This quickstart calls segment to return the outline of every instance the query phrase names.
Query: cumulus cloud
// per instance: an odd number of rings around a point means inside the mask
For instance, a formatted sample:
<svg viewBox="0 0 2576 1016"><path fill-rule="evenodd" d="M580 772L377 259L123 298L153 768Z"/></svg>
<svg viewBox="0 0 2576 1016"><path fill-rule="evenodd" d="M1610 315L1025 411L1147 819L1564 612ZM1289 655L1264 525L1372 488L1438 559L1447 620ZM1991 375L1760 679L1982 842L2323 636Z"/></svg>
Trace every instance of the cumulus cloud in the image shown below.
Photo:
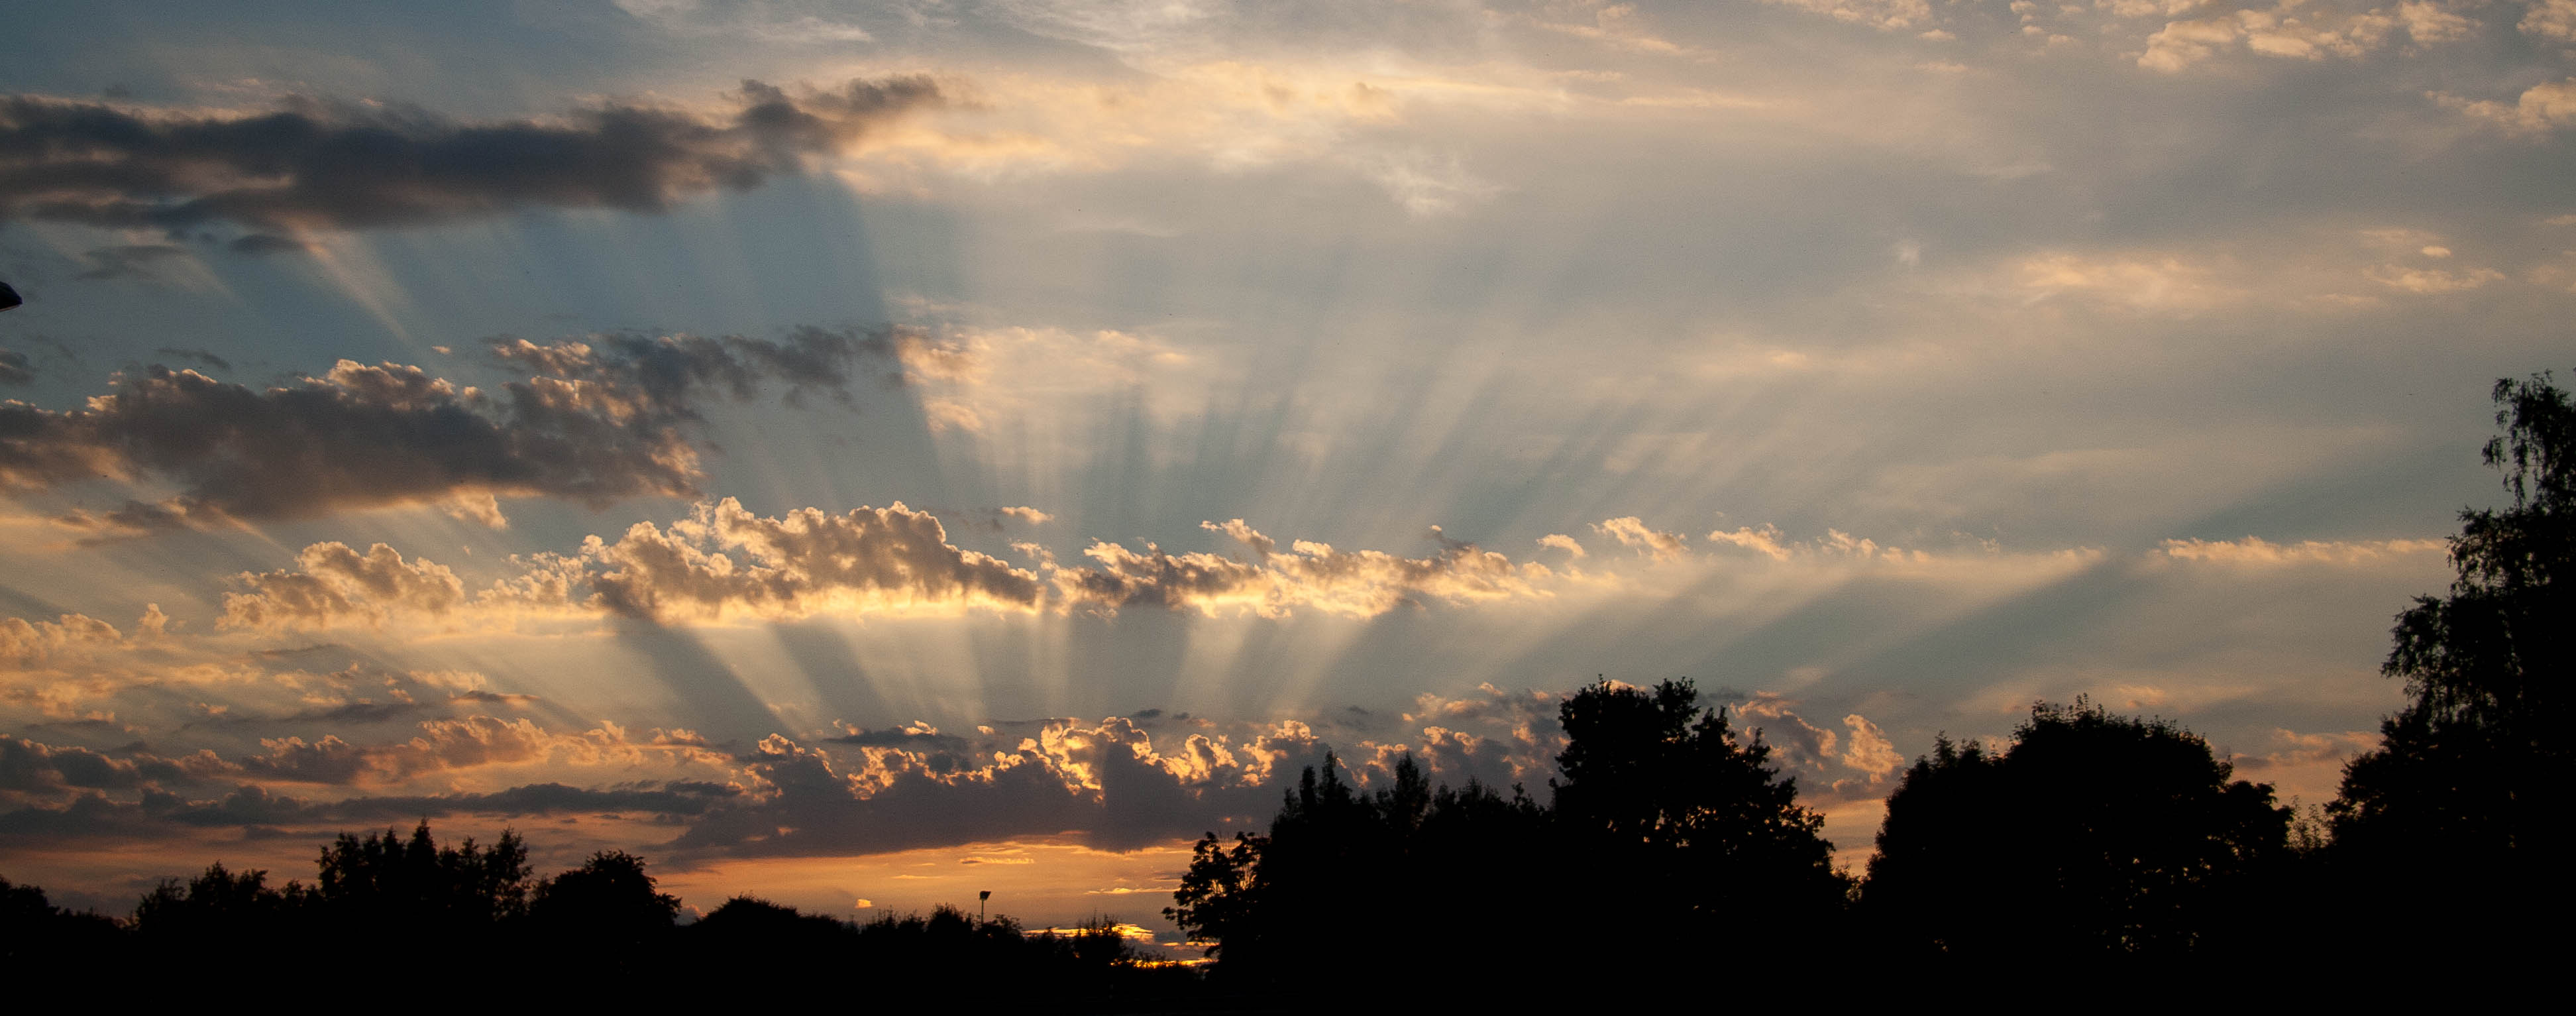
<svg viewBox="0 0 2576 1016"><path fill-rule="evenodd" d="M1238 520L1202 525L1229 536L1253 551L1255 560L1244 561L1204 552L1174 554L1148 542L1142 551L1098 541L1083 552L1096 565L1051 569L1053 586L1068 605L1110 614L1129 606L1159 606L1175 610L1193 609L1209 615L1238 611L1279 618L1303 607L1349 617L1372 617L1423 598L1462 602L1546 595L1536 584L1554 574L1542 564L1512 562L1507 556L1444 540L1438 553L1410 559L1375 550L1343 551L1319 542L1295 540L1287 553L1276 553L1276 542Z"/></svg>
<svg viewBox="0 0 2576 1016"><path fill-rule="evenodd" d="M1555 757L1566 745L1559 717L1560 696L1547 691L1511 691L1483 682L1470 694L1453 698L1434 693L1422 693L1400 717L1405 724L1417 726L1418 739L1411 734L1384 745L1368 745L1375 750L1370 769L1388 775L1396 759L1411 752L1433 780L1461 786L1471 779L1491 787L1542 787L1555 773Z"/></svg>
<svg viewBox="0 0 2576 1016"><path fill-rule="evenodd" d="M1847 729L1846 746L1839 759L1845 766L1866 774L1870 782L1881 782L1903 764L1903 759L1879 726L1856 713L1845 716L1843 722Z"/></svg>
<svg viewBox="0 0 2576 1016"><path fill-rule="evenodd" d="M932 516L897 503L885 509L861 507L836 516L808 507L777 518L758 517L729 497L666 529L640 522L613 544L592 537L581 554L598 571L590 578L600 606L621 615L665 621L718 620L731 616L787 618L832 611L999 609L1034 610L1043 593L1037 574L947 543L945 528Z"/></svg>
<svg viewBox="0 0 2576 1016"><path fill-rule="evenodd" d="M2567 43L2576 43L2576 0L2538 0L2526 8L2524 16L2517 24L2519 31L2526 34Z"/></svg>
<svg viewBox="0 0 2576 1016"><path fill-rule="evenodd" d="M353 618L380 625L388 613L396 610L442 616L465 601L464 585L452 571L425 558L409 562L387 544L373 544L364 555L334 540L310 545L298 554L298 569L242 574L236 580L251 591L225 594L221 627L276 629L291 627L326 627Z"/></svg>
<svg viewBox="0 0 2576 1016"><path fill-rule="evenodd" d="M57 620L32 622L19 618L0 618L0 665L25 666L41 663L59 654L84 648L115 644L123 640L123 636L114 625L81 614L62 614Z"/></svg>
<svg viewBox="0 0 2576 1016"><path fill-rule="evenodd" d="M2427 96L2439 104L2512 134L2529 135L2541 134L2576 121L2576 77L2564 80L2540 83L2522 91L2511 106L2494 100L2472 100L2444 92L2428 92Z"/></svg>
<svg viewBox="0 0 2576 1016"><path fill-rule="evenodd" d="M1774 692L1756 691L1740 699L1735 705L1740 727L1756 731L1773 749L1772 761L1787 774L1814 777L1813 781L1802 785L1804 792L1826 802L1875 799L1886 791L1881 785L1902 766L1904 760L1882 728L1859 713L1847 713L1840 722L1840 732L1809 720L1800 711L1803 702Z"/></svg>
<svg viewBox="0 0 2576 1016"><path fill-rule="evenodd" d="M795 619L825 613L985 610L1034 611L1044 606L1045 588L1038 574L951 544L938 518L897 503L884 509L863 507L836 515L808 507L764 518L728 498L695 506L690 516L663 526L641 521L613 541L592 535L572 554L539 553L513 559L524 569L473 591L450 568L376 543L363 553L336 542L315 543L299 553L295 568L235 576L243 592L227 592L220 627L269 631L384 625L393 621L510 626L526 619L609 614L672 624L750 619Z"/></svg>
<svg viewBox="0 0 2576 1016"><path fill-rule="evenodd" d="M2136 62L2139 67L2171 73L2240 49L2263 57L2300 60L2353 59L2390 47L2401 37L2419 48L2465 37L2477 22L2436 2L2408 0L2392 10L2381 4L2319 4L2293 0L2280 0L2270 6L2218 11L2202 18L2170 21L2149 37ZM2199 4L2169 5L2162 13L2169 16L2194 10Z"/></svg>
<svg viewBox="0 0 2576 1016"><path fill-rule="evenodd" d="M678 108L611 102L548 119L460 122L412 107L292 97L265 113L181 111L28 95L0 96L0 217L76 222L94 226L184 228L222 220L261 236L451 221L531 207L661 210L680 198L717 189L744 190L846 148L895 118L942 102L939 86L924 76L900 76L796 93L745 80L728 115L710 116Z"/></svg>
<svg viewBox="0 0 2576 1016"><path fill-rule="evenodd" d="M1687 554L1686 537L1678 533L1651 530L1638 516L1627 516L1605 520L1592 526L1595 532L1611 537L1622 545L1659 559L1673 559Z"/></svg>

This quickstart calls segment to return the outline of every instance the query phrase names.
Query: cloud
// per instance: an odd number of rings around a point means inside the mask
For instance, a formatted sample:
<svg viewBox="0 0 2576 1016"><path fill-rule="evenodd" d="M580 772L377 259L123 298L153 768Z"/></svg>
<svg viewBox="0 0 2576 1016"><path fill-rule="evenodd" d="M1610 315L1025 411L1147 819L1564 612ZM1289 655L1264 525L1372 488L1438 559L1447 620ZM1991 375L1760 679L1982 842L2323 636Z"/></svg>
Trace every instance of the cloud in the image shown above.
<svg viewBox="0 0 2576 1016"><path fill-rule="evenodd" d="M158 476L181 482L186 492L158 503L133 502L104 516L78 512L64 522L112 535L225 521L308 517L337 510L442 500L463 493L555 496L597 504L638 493L693 494L697 456L667 416L640 416L618 392L546 377L509 385L499 397L393 363L370 367L343 359L325 376L262 391L160 366L117 377L111 393L91 398L87 408L59 413L18 404L0 405L0 484L36 489L96 477Z"/></svg>
<svg viewBox="0 0 2576 1016"><path fill-rule="evenodd" d="M420 776L497 766L636 767L655 762L725 765L725 757L702 746L692 734L655 730L640 740L613 722L576 732L552 731L525 717L507 719L480 714L418 722L416 735L399 742L360 745L329 734L310 741L297 735L260 740L263 752L225 761L205 751L186 765L199 778L224 777L325 785L398 784Z"/></svg>
<svg viewBox="0 0 2576 1016"><path fill-rule="evenodd" d="M1174 610L1193 609L1212 616L1231 610L1281 618L1302 607L1349 617L1373 617L1424 598L1461 602L1546 595L1535 583L1554 574L1537 563L1516 564L1504 555L1446 541L1438 553L1424 558L1405 558L1373 550L1341 551L1323 543L1297 540L1286 554L1275 553L1276 542L1237 519L1223 524L1204 522L1202 527L1224 533L1253 550L1257 560L1243 561L1203 552L1172 554L1149 542L1142 552L1100 541L1083 551L1097 566L1051 569L1051 579L1066 605L1112 614L1129 606L1159 606Z"/></svg>
<svg viewBox="0 0 2576 1016"><path fill-rule="evenodd" d="M684 818L706 813L740 794L739 787L702 781L675 780L583 788L553 782L533 783L495 791L424 795L358 796L325 802L278 795L259 785L243 784L217 798L196 799L163 790L145 789L139 801L119 803L100 793L81 793L60 806L30 805L0 814L0 844L52 847L85 840L114 839L128 843L190 836L191 830L231 827L266 829L295 825L327 828L355 824L410 822L458 815L529 816L627 813ZM8 742L0 740L0 757L6 757Z"/></svg>
<svg viewBox="0 0 2576 1016"><path fill-rule="evenodd" d="M466 601L463 584L451 570L426 559L407 562L397 550L378 542L362 555L341 542L311 544L298 554L297 569L241 574L235 580L249 589L247 593L226 593L219 627L276 630L294 627L326 628L349 619L379 626L393 610L440 617Z"/></svg>
<svg viewBox="0 0 2576 1016"><path fill-rule="evenodd" d="M2426 96L2441 105L2515 135L2538 135L2576 121L2576 77L2565 80L2538 84L2524 90L2511 106L2492 100L2472 100L2445 92L2427 92Z"/></svg>
<svg viewBox="0 0 2576 1016"><path fill-rule="evenodd" d="M1844 765L1867 774L1870 783L1881 782L1903 764L1903 759L1878 725L1855 713L1845 716L1843 722L1847 730L1847 746L1839 758Z"/></svg>
<svg viewBox="0 0 2576 1016"><path fill-rule="evenodd" d="M2417 294L2432 295L2475 289L2503 278L2503 273L2493 269L2481 268L2457 272L2438 269L2421 269L2387 264L2371 270L2369 274L2372 279L2387 287Z"/></svg>
<svg viewBox="0 0 2576 1016"><path fill-rule="evenodd" d="M710 116L675 108L611 102L548 119L460 122L412 107L290 98L268 113L187 112L27 95L0 96L0 217L76 222L96 226L182 228L223 220L259 234L413 225L485 216L531 207L662 210L681 198L718 189L748 190L777 175L798 172L809 158L836 154L892 120L943 101L939 87L925 76L899 76L795 93L756 81L744 81L728 115Z"/></svg>
<svg viewBox="0 0 2576 1016"><path fill-rule="evenodd" d="M1774 693L1758 691L1736 706L1742 726L1750 727L1772 746L1779 764L1786 768L1823 769L1826 763L1835 759L1835 750L1840 739L1837 733L1810 723L1795 711L1798 701Z"/></svg>
<svg viewBox="0 0 2576 1016"><path fill-rule="evenodd" d="M1094 724L1052 719L1024 738L973 747L862 746L842 757L773 734L744 762L753 782L748 797L697 822L672 845L683 855L828 856L1060 835L1100 849L1131 850L1266 815L1274 808L1276 780L1320 759L1322 748L1305 725L1291 721L1232 740L1194 732L1157 748L1152 735L1127 718L1112 717Z"/></svg>
<svg viewBox="0 0 2576 1016"><path fill-rule="evenodd" d="M1623 545L1660 559L1673 559L1687 554L1686 538L1683 534L1653 530L1645 525L1639 517L1627 516L1605 520L1592 526L1594 531L1611 537Z"/></svg>
<svg viewBox="0 0 2576 1016"><path fill-rule="evenodd" d="M2539 0L2527 7L2524 17L2517 23L2518 30L2525 34L2576 44L2576 0Z"/></svg>
<svg viewBox="0 0 2576 1016"><path fill-rule="evenodd" d="M192 360L216 370L229 371L233 369L233 365L229 360L203 349L162 347L154 350L155 355L169 356L177 359Z"/></svg>
<svg viewBox="0 0 2576 1016"><path fill-rule="evenodd" d="M2195 311L2234 298L2235 291L2219 281L2207 267L2170 256L2104 255L2058 253L2027 259L2020 264L2015 285L2035 300L2066 294L2140 310Z"/></svg>
<svg viewBox="0 0 2576 1016"><path fill-rule="evenodd" d="M807 507L776 518L756 516L729 497L664 530L641 522L612 544L592 537L581 556L599 570L591 579L600 606L621 615L664 621L719 620L732 616L795 618L827 611L1037 609L1043 592L1037 575L991 557L950 545L938 519L898 503L885 509L859 508L837 516Z"/></svg>
<svg viewBox="0 0 2576 1016"><path fill-rule="evenodd" d="M2446 541L2426 539L2395 539L2371 541L2303 541L2293 544L2277 544L2252 536L2237 541L2208 541L2197 539L2165 539L2159 552L2169 559L2242 567L2261 567L2303 564L2359 564L2409 556L2440 553L2448 550Z"/></svg>
<svg viewBox="0 0 2576 1016"><path fill-rule="evenodd" d="M263 390L157 365L113 377L109 394L92 397L85 408L59 412L13 402L0 403L0 488L41 489L101 477L176 481L184 492L157 502L131 501L108 513L74 512L59 521L100 536L129 536L167 528L318 516L332 511L429 503L490 526L504 525L495 497L548 496L597 506L635 495L695 496L700 475L697 451L685 434L704 395L751 399L766 379L785 383L789 398L814 390L845 400L855 364L885 343L883 337L806 328L785 339L615 336L541 346L521 339L496 342L493 353L502 363L538 371L495 392L457 384L413 366L339 361L326 375Z"/></svg>
<svg viewBox="0 0 2576 1016"><path fill-rule="evenodd" d="M607 334L543 345L520 339L497 339L490 344L491 355L502 363L532 370L539 375L592 386L634 401L621 409L623 415L691 419L699 396L715 391L745 402L759 395L764 381L784 382L788 404L795 405L804 394L819 392L847 403L852 376L866 356L885 363L909 362L898 355L910 339L909 329L887 328L873 332L835 331L800 325L783 341L733 336Z"/></svg>
<svg viewBox="0 0 2576 1016"><path fill-rule="evenodd" d="M150 266L156 262L188 256L185 248L169 244L128 244L90 250L84 256L90 267L78 273L77 278L98 280L128 278L149 278L153 276Z"/></svg>
<svg viewBox="0 0 2576 1016"><path fill-rule="evenodd" d="M1433 780L1459 787L1471 779L1498 789L1517 785L1540 789L1555 773L1555 757L1566 745L1559 719L1559 696L1541 691L1510 692L1485 682L1473 694L1452 698L1426 691L1400 717L1405 724L1418 724L1419 739L1408 736L1397 743L1379 746L1373 767L1378 774L1390 774L1395 759L1409 750Z"/></svg>
<svg viewBox="0 0 2576 1016"><path fill-rule="evenodd" d="M808 507L765 518L728 499L695 505L690 516L663 526L641 521L613 540L592 536L570 554L539 553L513 559L524 569L473 592L446 566L375 543L364 554L337 542L316 543L299 552L295 568L235 576L246 591L227 593L220 627L269 631L444 621L449 624L508 626L543 617L617 615L668 624L794 619L829 613L1035 611L1045 607L1046 588L1039 574L949 543L938 518L902 505L857 508L837 515Z"/></svg>
<svg viewBox="0 0 2576 1016"><path fill-rule="evenodd" d="M80 790L121 790L137 788L157 781L184 777L184 773L173 763L153 757L117 759L84 747L50 745L18 737L0 737L0 799L14 803L55 799Z"/></svg>
<svg viewBox="0 0 2576 1016"><path fill-rule="evenodd" d="M16 617L0 618L0 665L25 666L42 663L56 655L85 648L117 644L124 637L113 625L82 614L68 613L56 620L31 622Z"/></svg>
<svg viewBox="0 0 2576 1016"><path fill-rule="evenodd" d="M30 359L24 354L13 350L0 349L0 383L13 384L24 384L33 380L34 374Z"/></svg>
<svg viewBox="0 0 2576 1016"><path fill-rule="evenodd" d="M2171 21L2147 39L2144 52L2135 61L2141 67L2173 74L2237 48L2266 57L2315 61L2331 58L2355 59L2388 46L2400 33L2419 46L2462 38L2476 22L2422 0L2407 0L2392 14L2385 6L2339 8L2335 5L2306 4L2299 0L2282 0L2268 8L2248 7L2199 19ZM2199 5L2168 6L2166 13L2181 13Z"/></svg>
<svg viewBox="0 0 2576 1016"><path fill-rule="evenodd" d="M1768 2L1830 17L1840 22L1863 25L1884 30L1894 30L1929 24L1933 20L1929 0L1764 0Z"/></svg>

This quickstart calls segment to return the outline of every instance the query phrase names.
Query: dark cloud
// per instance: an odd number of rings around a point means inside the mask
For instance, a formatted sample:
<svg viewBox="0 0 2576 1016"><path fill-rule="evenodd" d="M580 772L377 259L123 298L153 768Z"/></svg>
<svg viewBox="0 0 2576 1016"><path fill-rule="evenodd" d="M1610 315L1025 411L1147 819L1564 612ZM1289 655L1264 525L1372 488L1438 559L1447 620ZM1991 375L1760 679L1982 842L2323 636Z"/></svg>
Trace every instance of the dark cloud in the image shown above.
<svg viewBox="0 0 2576 1016"><path fill-rule="evenodd" d="M765 381L783 382L790 405L809 393L822 393L846 403L850 398L849 385L863 354L882 362L893 362L894 346L891 328L872 333L800 326L783 341L734 336L708 337L689 335L655 336L616 333L542 346L522 339L501 339L491 342L492 355L503 364L566 380L593 383L634 394L657 411L678 418L691 418L690 401L705 392L721 392L741 401L756 397Z"/></svg>
<svg viewBox="0 0 2576 1016"><path fill-rule="evenodd" d="M92 267L77 274L77 278L90 279L151 278L150 263L187 255L185 248L167 244L129 244L89 250L84 257Z"/></svg>
<svg viewBox="0 0 2576 1016"><path fill-rule="evenodd" d="M102 227L179 229L222 220L255 231L244 251L276 250L300 229L385 227L449 221L531 207L661 210L680 198L717 189L744 190L801 168L807 158L835 153L886 121L943 100L938 86L926 76L899 76L799 94L746 80L729 115L707 116L678 109L612 102L549 120L459 122L410 106L289 98L274 111L251 115L158 111L111 103L18 95L0 97L0 217L67 221Z"/></svg>
<svg viewBox="0 0 2576 1016"><path fill-rule="evenodd" d="M1125 718L1110 718L1093 725L1054 719L1010 749L1006 738L960 753L906 745L866 746L839 756L773 735L745 763L757 784L751 794L698 820L672 846L683 854L747 856L822 856L871 853L1029 836L1066 835L1098 849L1130 850L1260 818L1275 808L1279 789L1304 766L1319 764L1325 747L1304 725L1292 722L1234 741L1199 734L1165 738L1162 743Z"/></svg>
<svg viewBox="0 0 2576 1016"><path fill-rule="evenodd" d="M186 348L162 347L153 351L158 355L170 357L175 359L192 361L218 370L231 371L233 366L230 361L207 350Z"/></svg>
<svg viewBox="0 0 2576 1016"><path fill-rule="evenodd" d="M241 254L260 255L302 252L309 249L309 245L301 241L271 234L255 234L240 236L226 244L227 249Z"/></svg>
<svg viewBox="0 0 2576 1016"><path fill-rule="evenodd" d="M914 727L887 728L874 730L849 727L843 735L822 739L826 743L860 746L900 746L920 750L934 750L955 751L965 748L967 743L964 739Z"/></svg>
<svg viewBox="0 0 2576 1016"><path fill-rule="evenodd" d="M138 802L120 803L94 792L80 794L61 806L32 805L0 813L0 843L50 844L103 838L146 840L184 835L191 829L235 827L263 832L268 838L289 834L280 827L396 823L466 814L511 817L568 814L628 813L675 818L698 816L741 794L737 787L700 781L669 781L584 789L557 783L531 784L488 793L356 797L334 802L319 802L275 794L256 784L244 784L218 798L199 800L156 789L145 789Z"/></svg>
<svg viewBox="0 0 2576 1016"><path fill-rule="evenodd" d="M24 354L10 349L0 349L0 383L23 384L32 380L35 375L29 358Z"/></svg>
<svg viewBox="0 0 2576 1016"><path fill-rule="evenodd" d="M367 724L392 722L411 719L429 710L430 706L423 703L398 701L392 702L357 701L299 712L283 718L280 722L318 722Z"/></svg>
<svg viewBox="0 0 2576 1016"><path fill-rule="evenodd" d="M540 373L490 390L460 386L409 365L341 362L324 375L264 390L158 365L116 375L111 392L76 410L54 411L19 403L0 404L0 489L39 489L96 478L159 477L184 488L175 498L68 516L64 521L111 537L238 520L303 518L340 510L450 501L459 515L501 525L492 497L552 497L598 506L639 495L696 496L699 454L682 430L695 422L701 396L754 397L765 380L782 382L790 395L820 391L845 400L858 358L874 348L861 333L803 328L783 340L620 337L542 346L517 339L495 345L502 362ZM202 361L212 354L177 350Z"/></svg>
<svg viewBox="0 0 2576 1016"><path fill-rule="evenodd" d="M99 790L136 788L154 779L178 775L175 770L163 771L159 760L116 759L90 749L74 746L55 746L20 738L0 738L0 798L20 800L54 797L75 789Z"/></svg>

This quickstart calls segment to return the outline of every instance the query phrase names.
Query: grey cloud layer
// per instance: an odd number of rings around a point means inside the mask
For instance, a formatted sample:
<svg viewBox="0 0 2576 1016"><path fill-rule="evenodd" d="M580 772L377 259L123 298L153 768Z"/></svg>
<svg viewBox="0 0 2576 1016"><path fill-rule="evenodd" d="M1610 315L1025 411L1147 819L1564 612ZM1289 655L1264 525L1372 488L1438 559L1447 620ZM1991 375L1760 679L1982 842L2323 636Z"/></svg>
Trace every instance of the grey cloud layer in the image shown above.
<svg viewBox="0 0 2576 1016"><path fill-rule="evenodd" d="M840 150L886 120L942 101L937 84L918 76L852 81L838 89L797 95L757 81L744 82L731 116L712 118L674 109L611 102L555 119L463 124L414 108L290 99L277 111L255 115L182 113L27 95L0 97L0 217L58 220L107 227L189 227L218 220L268 232L409 225L485 215L523 207L661 209L677 198L719 188L742 190L799 167L805 158ZM235 245L252 253L280 246L276 237L256 232Z"/></svg>
<svg viewBox="0 0 2576 1016"><path fill-rule="evenodd" d="M334 511L478 497L549 496L597 506L631 495L697 495L698 453L682 428L697 419L696 404L710 392L748 399L765 379L784 382L789 392L824 391L844 399L861 354L888 348L886 337L803 328L784 339L618 336L541 346L520 339L495 345L501 362L541 372L489 391L432 376L415 366L341 361L325 375L263 390L160 365L115 377L111 391L78 410L54 411L14 402L0 403L0 489L43 489L100 477L168 480L183 491L158 503L132 502L110 513L66 519L89 528L122 534L208 522L311 517ZM478 516L498 524L498 511L487 507Z"/></svg>

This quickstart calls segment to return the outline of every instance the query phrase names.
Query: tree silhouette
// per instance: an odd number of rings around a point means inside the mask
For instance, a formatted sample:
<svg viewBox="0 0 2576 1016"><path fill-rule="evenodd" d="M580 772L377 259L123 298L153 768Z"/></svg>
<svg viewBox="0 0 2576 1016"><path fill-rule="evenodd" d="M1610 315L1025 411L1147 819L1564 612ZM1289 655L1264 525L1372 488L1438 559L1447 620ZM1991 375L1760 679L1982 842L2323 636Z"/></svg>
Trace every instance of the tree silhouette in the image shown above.
<svg viewBox="0 0 2576 1016"><path fill-rule="evenodd" d="M1174 894L1175 904L1162 912L1194 942L1204 943L1204 955L1223 959L1225 942L1237 943L1236 955L1259 948L1248 943L1258 934L1259 913L1252 900L1256 866L1269 840L1238 831L1229 847L1211 831L1194 845L1193 858Z"/></svg>
<svg viewBox="0 0 2576 1016"><path fill-rule="evenodd" d="M2570 878L2560 861L2567 839L2559 830L2576 767L2568 749L2570 679L2576 675L2576 406L2546 373L2525 380L2499 379L2493 391L2500 433L2483 448L2486 464L2503 470L2510 508L2464 510L2449 549L2457 575L2446 598L2422 597L2398 616L2384 673L2405 679L2409 702L2382 722L2383 745L2349 762L2338 799L2328 807L2333 839L2329 855L2355 885L2431 876L2427 889L2397 903L2409 922L2422 929L2449 928L2440 938L2458 948L2487 948L2504 930L2486 919L2498 907L2517 909L2537 899L2559 906L2570 900Z"/></svg>
<svg viewBox="0 0 2576 1016"><path fill-rule="evenodd" d="M657 960L673 929L681 901L675 896L659 892L643 858L621 851L599 851L579 867L539 883L529 897L527 916L531 932L574 952L593 965L639 969Z"/></svg>
<svg viewBox="0 0 2576 1016"><path fill-rule="evenodd" d="M514 832L507 832L488 850L469 837L456 847L439 848L424 821L405 840L390 829L361 838L343 832L320 856L316 891L320 905L344 924L424 929L435 932L469 930L519 916L525 909L529 873L525 845Z"/></svg>
<svg viewBox="0 0 2576 1016"><path fill-rule="evenodd" d="M1519 792L1509 801L1474 781L1463 789L1435 787L1409 753L1396 759L1386 785L1363 794L1342 778L1338 759L1328 752L1323 767L1307 767L1263 836L1239 833L1229 842L1210 833L1199 842L1166 915L1219 960L1222 977L1236 986L1290 987L1322 968L1435 966L1514 949L1537 913L1530 877L1547 845L1546 812ZM1355 961L1348 941L1354 930L1399 914L1416 932L1403 946Z"/></svg>
<svg viewBox="0 0 2576 1016"><path fill-rule="evenodd" d="M1902 952L2018 962L2039 958L2133 953L2162 955L2216 951L2249 923L2271 877L2286 860L2290 809L2274 806L2269 786L2232 779L2232 766L2215 758L2204 740L2166 721L2116 716L2080 698L2072 708L2038 704L2004 753L1938 739L1933 754L1917 759L1890 797L1862 896L1863 911L1890 947Z"/></svg>
<svg viewBox="0 0 2576 1016"><path fill-rule="evenodd" d="M14 883L0 876L0 969L25 977L39 974L61 983L86 983L92 978L123 966L128 958L121 951L124 930L114 919L92 912L74 912L53 905L42 887Z"/></svg>
<svg viewBox="0 0 2576 1016"><path fill-rule="evenodd" d="M1831 867L1831 847L1821 836L1822 817L1797 804L1795 781L1769 764L1770 747L1758 736L1739 739L1723 709L1701 710L1691 682L1671 679L1649 690L1604 681L1580 690L1559 707L1568 743L1557 759L1562 778L1554 783L1554 816L1563 855L1580 859L1558 891L1580 904L1576 917L1640 932L1641 946L1607 939L1602 948L1681 954L1773 936L1796 936L1821 931L1835 918L1849 889L1846 880Z"/></svg>

